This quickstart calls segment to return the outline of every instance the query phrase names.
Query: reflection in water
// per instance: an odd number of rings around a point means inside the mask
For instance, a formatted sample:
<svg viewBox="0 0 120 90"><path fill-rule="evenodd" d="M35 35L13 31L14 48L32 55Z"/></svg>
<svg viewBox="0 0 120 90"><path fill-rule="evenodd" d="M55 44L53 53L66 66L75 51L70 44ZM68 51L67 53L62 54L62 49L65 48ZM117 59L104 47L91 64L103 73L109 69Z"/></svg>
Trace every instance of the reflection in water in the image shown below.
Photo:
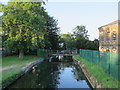
<svg viewBox="0 0 120 90"><path fill-rule="evenodd" d="M75 65L71 62L67 63L53 62L49 62L43 61L45 62L40 63L35 70L33 70L30 72L29 72L22 77L10 86L9 88L90 88L87 82L86 81L84 76L82 72L81 71L80 67L79 67Z"/></svg>

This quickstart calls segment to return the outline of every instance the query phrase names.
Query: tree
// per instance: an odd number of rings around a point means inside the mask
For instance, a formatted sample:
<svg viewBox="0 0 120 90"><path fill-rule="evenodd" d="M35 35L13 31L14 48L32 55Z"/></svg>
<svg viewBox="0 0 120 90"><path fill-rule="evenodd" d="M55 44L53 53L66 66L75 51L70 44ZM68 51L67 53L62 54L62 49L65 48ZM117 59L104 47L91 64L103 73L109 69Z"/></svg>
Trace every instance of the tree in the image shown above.
<svg viewBox="0 0 120 90"><path fill-rule="evenodd" d="M61 34L61 41L63 44L63 48L66 49L74 49L75 45L75 44L74 40L75 42L73 35L74 34L68 33L66 34Z"/></svg>
<svg viewBox="0 0 120 90"><path fill-rule="evenodd" d="M85 47L86 45L86 49L94 50L98 50L99 48L99 41L100 40L96 39L92 41L89 40L87 41Z"/></svg>
<svg viewBox="0 0 120 90"><path fill-rule="evenodd" d="M2 34L1 36L2 32L2 18L0 14L0 47L1 49L2 47ZM4 4L0 3L0 13L1 15L3 10L3 8L2 10L3 5Z"/></svg>
<svg viewBox="0 0 120 90"><path fill-rule="evenodd" d="M41 2L9 2L8 5L4 6L3 10L4 12L2 16L2 25L3 33L3 41L4 47L8 50L20 51L19 52L19 59L23 59L24 55L24 53L26 50L27 49L31 49L35 47L44 47L44 42L43 44L44 38L44 34L45 30L44 27L45 23L45 19L44 17L45 11L41 4ZM8 37L6 38L4 38L4 37Z"/></svg>
<svg viewBox="0 0 120 90"><path fill-rule="evenodd" d="M78 50L81 49L85 49L86 48L85 44L86 45L87 40L89 40L89 35L87 34L88 32L88 30L86 30L86 27L82 25L79 26L79 25L75 27L73 33L75 37L75 46Z"/></svg>
<svg viewBox="0 0 120 90"><path fill-rule="evenodd" d="M44 36L45 38L45 48L48 49L56 50L59 49L59 37L60 39L58 32L59 34L59 27L56 25L58 25L57 20L53 19L55 18L47 15L46 18L46 25L45 26L47 31L46 32Z"/></svg>
<svg viewBox="0 0 120 90"><path fill-rule="evenodd" d="M85 45L86 46L86 50L87 49L93 50L95 48L94 45L93 41L88 40Z"/></svg>
<svg viewBox="0 0 120 90"><path fill-rule="evenodd" d="M93 44L94 42L94 48L95 50L99 50L99 40L98 39L94 39Z"/></svg>
<svg viewBox="0 0 120 90"><path fill-rule="evenodd" d="M73 33L76 37L77 38L78 37L82 37L86 39L90 38L89 37L89 35L87 35L88 31L87 29L86 31L86 27L82 25L78 26L80 25L76 26L73 30L74 30Z"/></svg>
<svg viewBox="0 0 120 90"><path fill-rule="evenodd" d="M0 4L0 14L3 10L3 6L4 6L1 2Z"/></svg>
<svg viewBox="0 0 120 90"><path fill-rule="evenodd" d="M86 30L86 27L81 25L82 26L76 26L74 29L73 34L69 33L65 34L61 34L61 41L63 44L62 50L63 49L77 49L77 50L81 49L85 49L98 50L99 46L99 41L100 40L96 39L93 41L89 40L89 35L87 34L88 32L88 30Z"/></svg>

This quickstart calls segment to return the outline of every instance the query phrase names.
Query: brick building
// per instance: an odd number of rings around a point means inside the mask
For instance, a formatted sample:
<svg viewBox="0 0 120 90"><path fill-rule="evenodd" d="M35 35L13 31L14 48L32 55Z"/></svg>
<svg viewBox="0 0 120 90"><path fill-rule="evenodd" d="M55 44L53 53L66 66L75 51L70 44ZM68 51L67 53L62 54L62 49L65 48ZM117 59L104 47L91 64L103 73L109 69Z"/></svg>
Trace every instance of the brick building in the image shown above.
<svg viewBox="0 0 120 90"><path fill-rule="evenodd" d="M120 25L120 20L116 20L118 21L115 21L106 25L102 26L98 28L99 30L99 50L102 52L110 51L111 52L118 52L116 53L120 52L120 27L119 29Z"/></svg>

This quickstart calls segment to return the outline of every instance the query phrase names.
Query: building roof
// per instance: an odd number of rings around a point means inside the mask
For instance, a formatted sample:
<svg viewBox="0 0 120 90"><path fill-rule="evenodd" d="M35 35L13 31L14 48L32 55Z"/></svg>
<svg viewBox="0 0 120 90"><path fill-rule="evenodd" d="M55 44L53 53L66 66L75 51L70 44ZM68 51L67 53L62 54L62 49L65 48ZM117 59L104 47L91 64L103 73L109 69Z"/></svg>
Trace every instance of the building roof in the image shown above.
<svg viewBox="0 0 120 90"><path fill-rule="evenodd" d="M99 29L105 26L113 25L116 24L120 24L120 20L115 20L117 21L114 21L108 24L102 26L97 29Z"/></svg>

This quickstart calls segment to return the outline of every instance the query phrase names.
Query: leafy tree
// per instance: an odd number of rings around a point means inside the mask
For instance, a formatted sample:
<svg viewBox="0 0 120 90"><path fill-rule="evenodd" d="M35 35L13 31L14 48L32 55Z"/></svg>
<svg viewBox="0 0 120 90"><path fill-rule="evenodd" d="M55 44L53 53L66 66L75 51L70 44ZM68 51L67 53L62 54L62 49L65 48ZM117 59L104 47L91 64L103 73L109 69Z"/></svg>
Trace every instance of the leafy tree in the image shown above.
<svg viewBox="0 0 120 90"><path fill-rule="evenodd" d="M1 21L2 19L0 15L0 48L2 48L2 34L1 36L2 32L2 22Z"/></svg>
<svg viewBox="0 0 120 90"><path fill-rule="evenodd" d="M3 6L4 6L1 2L0 4L0 14L3 10Z"/></svg>
<svg viewBox="0 0 120 90"><path fill-rule="evenodd" d="M85 49L87 47L85 46L88 39L89 39L89 35L87 34L88 32L88 30L86 30L86 27L82 25L79 26L79 25L75 27L73 33L75 37L75 46L78 50L81 49Z"/></svg>
<svg viewBox="0 0 120 90"><path fill-rule="evenodd" d="M98 39L94 39L93 44L94 44L94 48L95 50L99 50L99 40Z"/></svg>
<svg viewBox="0 0 120 90"><path fill-rule="evenodd" d="M44 16L45 12L44 9L41 4L41 2L9 2L8 5L4 6L3 11L4 9L4 14L2 16L2 25L3 33L3 41L4 47L8 50L20 51L19 52L19 58L22 59L23 59L24 55L24 53L26 50L27 49L31 49L39 46L40 47L44 47L44 42L43 44L44 39L44 35L45 29L44 30L45 20ZM4 37L8 37L6 38L4 38Z"/></svg>
<svg viewBox="0 0 120 90"><path fill-rule="evenodd" d="M75 37L76 35L76 38L81 37L85 38L86 39L90 38L89 37L88 33L87 35L88 31L87 29L86 31L86 27L82 25L78 26L80 25L76 26L73 30L74 30L73 33Z"/></svg>
<svg viewBox="0 0 120 90"><path fill-rule="evenodd" d="M0 47L1 49L2 47L2 34L1 36L2 32L2 18L0 14ZM2 10L3 5L4 4L0 3L0 13L1 15L3 10L3 8Z"/></svg>
<svg viewBox="0 0 120 90"><path fill-rule="evenodd" d="M98 50L99 48L99 41L100 40L96 39L92 41L88 40L86 44L86 49L94 50Z"/></svg>
<svg viewBox="0 0 120 90"><path fill-rule="evenodd" d="M85 45L87 47L84 49L88 49L93 50L94 49L94 45L93 41L88 40Z"/></svg>
<svg viewBox="0 0 120 90"><path fill-rule="evenodd" d="M75 43L74 45L75 41L75 38L74 40L73 34L69 33L67 34L61 34L61 40L63 41L61 41L63 44L63 48L66 49L74 49Z"/></svg>
<svg viewBox="0 0 120 90"><path fill-rule="evenodd" d="M77 37L77 39L75 41L75 45L76 49L79 49L77 50L81 49L85 49L86 48L86 44L87 40L83 37Z"/></svg>
<svg viewBox="0 0 120 90"><path fill-rule="evenodd" d="M54 19L54 17L48 16L46 16L46 25L45 26L47 31L46 32L44 36L45 38L45 48L47 49L58 50L59 48L59 38L60 38L58 34L59 32L59 27L56 25L58 25L57 20Z"/></svg>
<svg viewBox="0 0 120 90"><path fill-rule="evenodd" d="M61 41L63 44L63 49L77 49L77 50L81 49L85 49L98 50L99 46L99 41L100 40L96 39L93 41L89 40L89 35L87 34L88 32L85 27L86 26L81 26L83 25L79 26L76 26L73 32L73 34L67 33L69 34L61 34Z"/></svg>

